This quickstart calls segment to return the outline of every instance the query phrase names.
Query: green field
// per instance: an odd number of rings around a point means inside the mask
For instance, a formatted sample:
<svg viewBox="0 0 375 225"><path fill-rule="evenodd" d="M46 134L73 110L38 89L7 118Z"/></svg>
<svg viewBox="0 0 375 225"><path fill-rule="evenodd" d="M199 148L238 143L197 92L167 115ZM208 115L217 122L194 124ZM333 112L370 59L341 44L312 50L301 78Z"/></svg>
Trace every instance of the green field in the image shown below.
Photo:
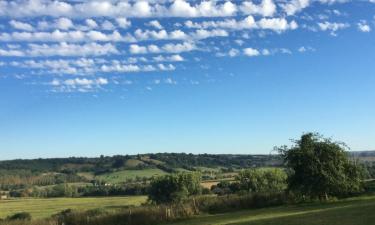
<svg viewBox="0 0 375 225"><path fill-rule="evenodd" d="M28 198L9 200L0 200L0 218L3 218L9 215L19 212L29 212L33 218L45 218L66 209L86 210L99 208L114 209L132 205L139 205L143 203L148 199L144 196L133 196L129 197L108 197L86 198L59 198L37 199Z"/></svg>
<svg viewBox="0 0 375 225"><path fill-rule="evenodd" d="M115 172L104 174L97 176L97 178L106 182L112 183L116 183L125 182L127 178L128 179L133 179L137 177L145 177L149 178L155 176L163 175L167 174L166 172L159 169L144 169L140 170L123 170Z"/></svg>
<svg viewBox="0 0 375 225"><path fill-rule="evenodd" d="M351 199L332 203L318 204L310 204L294 206L286 206L254 210L250 210L214 215L203 215L189 220L185 220L168 225L224 225L228 224L235 225L371 225L375 224L375 196L370 197L364 197Z"/></svg>

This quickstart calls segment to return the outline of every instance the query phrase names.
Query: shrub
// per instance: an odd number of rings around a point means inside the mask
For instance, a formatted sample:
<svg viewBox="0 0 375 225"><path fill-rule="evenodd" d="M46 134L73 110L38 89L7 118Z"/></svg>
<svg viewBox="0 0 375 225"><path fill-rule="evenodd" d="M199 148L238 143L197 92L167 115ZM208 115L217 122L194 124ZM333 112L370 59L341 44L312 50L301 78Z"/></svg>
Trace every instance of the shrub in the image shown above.
<svg viewBox="0 0 375 225"><path fill-rule="evenodd" d="M28 220L28 221L32 219L30 218L32 218L30 214L26 212L19 212L21 213L17 213L13 215L7 217L7 220Z"/></svg>

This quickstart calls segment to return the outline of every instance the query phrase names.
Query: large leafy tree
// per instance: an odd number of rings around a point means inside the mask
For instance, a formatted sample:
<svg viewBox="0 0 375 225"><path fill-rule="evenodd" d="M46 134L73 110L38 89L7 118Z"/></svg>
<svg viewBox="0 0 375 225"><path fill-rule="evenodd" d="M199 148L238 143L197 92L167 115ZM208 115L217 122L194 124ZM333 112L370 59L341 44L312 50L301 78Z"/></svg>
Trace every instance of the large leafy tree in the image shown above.
<svg viewBox="0 0 375 225"><path fill-rule="evenodd" d="M153 202L160 204L161 203L175 202L179 202L183 200L192 195L200 194L201 190L201 187L200 183L201 179L201 175L198 173L177 173L179 174L174 174L162 176L157 177L152 180L150 186L148 193L149 199Z"/></svg>
<svg viewBox="0 0 375 225"><path fill-rule="evenodd" d="M290 169L290 175L288 179L288 183L289 189L310 197L315 198L326 199L330 196L339 196L361 191L362 177L363 173L360 166L356 165L356 162L349 159L346 150L346 145L342 143L334 142L329 139L324 138L318 134L308 133L301 136L300 140L295 141L295 145L290 148L284 146L279 149L283 156L287 167Z"/></svg>

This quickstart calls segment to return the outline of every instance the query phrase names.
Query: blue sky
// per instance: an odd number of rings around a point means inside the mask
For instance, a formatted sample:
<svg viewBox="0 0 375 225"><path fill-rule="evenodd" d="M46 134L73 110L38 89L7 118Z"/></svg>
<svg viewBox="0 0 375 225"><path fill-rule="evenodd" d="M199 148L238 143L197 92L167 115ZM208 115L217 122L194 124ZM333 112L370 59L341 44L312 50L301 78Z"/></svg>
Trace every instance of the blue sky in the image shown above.
<svg viewBox="0 0 375 225"><path fill-rule="evenodd" d="M375 150L375 90L375 41L375 1L309 0L209 1L159 0L137 1L80 1L20 0L0 2L0 159L48 157L87 156L167 152L268 154L274 146L290 144L289 140L309 131L319 132L326 136L345 142L354 150Z"/></svg>

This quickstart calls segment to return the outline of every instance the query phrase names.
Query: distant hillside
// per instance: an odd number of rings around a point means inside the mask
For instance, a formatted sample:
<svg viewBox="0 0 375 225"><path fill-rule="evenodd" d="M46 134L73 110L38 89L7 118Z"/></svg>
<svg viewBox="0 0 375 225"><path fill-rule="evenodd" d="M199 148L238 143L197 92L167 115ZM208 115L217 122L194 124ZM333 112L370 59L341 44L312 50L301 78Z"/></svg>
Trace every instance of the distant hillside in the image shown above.
<svg viewBox="0 0 375 225"><path fill-rule="evenodd" d="M0 170L28 170L34 172L93 172L98 174L106 172L110 170L119 168L128 169L158 168L164 170L173 170L177 168L182 168L190 170L194 167L221 167L237 169L238 168L258 167L269 166L277 166L281 165L280 157L276 155L233 155L229 154L225 155L217 154L197 154L199 155L180 153L159 153L155 154L131 155L102 156L95 158L76 157L64 158L36 159L32 159L24 160L20 159L14 160L0 161Z"/></svg>
<svg viewBox="0 0 375 225"><path fill-rule="evenodd" d="M177 172L199 171L202 175L202 179L207 180L213 180L234 177L241 168L266 167L280 166L282 162L279 155L228 155L202 154L198 155L179 153L159 153L157 154L127 155L105 156L90 158L78 157L42 159L14 160L0 161L0 190L15 190L21 196L40 196L47 192L47 196L53 196L54 190L37 192L34 190L51 189L53 185L66 184L74 184L76 186L105 185L122 184L143 185L156 176ZM137 187L129 187L125 190L121 190L117 193L130 194L144 189ZM89 190L89 194L99 195L104 193L97 194L100 190Z"/></svg>
<svg viewBox="0 0 375 225"><path fill-rule="evenodd" d="M375 162L375 150L371 150L373 151L354 151L350 152L351 156L361 161L366 162Z"/></svg>
<svg viewBox="0 0 375 225"><path fill-rule="evenodd" d="M234 169L256 167L267 167L282 166L282 161L279 155L251 155L229 154L197 154L175 153L156 153L154 154L126 155L104 156L90 158L82 157L57 158L41 159L21 159L0 161L0 170L25 170L38 173L45 172L61 172L65 173L92 172L96 174L106 173L118 168L132 170L136 169L157 168L170 172L181 169L192 170L197 167L201 167ZM349 156L357 158L362 161L375 161L375 151L351 151Z"/></svg>

